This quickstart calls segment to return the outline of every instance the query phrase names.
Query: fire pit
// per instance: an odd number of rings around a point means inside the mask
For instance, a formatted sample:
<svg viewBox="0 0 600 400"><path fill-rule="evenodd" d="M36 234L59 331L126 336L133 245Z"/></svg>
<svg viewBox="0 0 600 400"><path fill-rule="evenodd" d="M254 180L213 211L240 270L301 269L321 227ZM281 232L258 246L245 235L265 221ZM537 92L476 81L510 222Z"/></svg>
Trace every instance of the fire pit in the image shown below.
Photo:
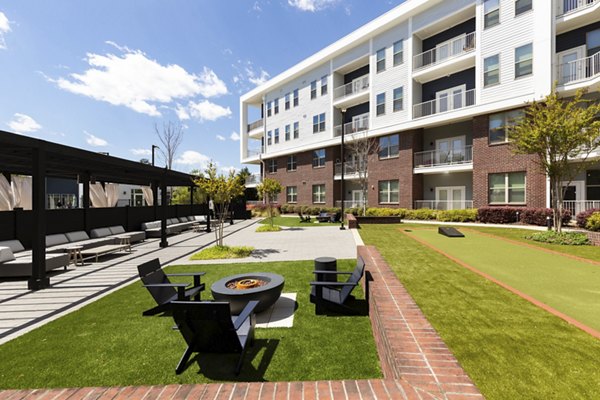
<svg viewBox="0 0 600 400"><path fill-rule="evenodd" d="M281 275L269 273L259 272L257 273L251 273L235 275L226 277L216 282L211 286L211 290L213 297L216 301L229 301L232 314L239 314L250 300L258 300L259 304L254 311L260 312L266 309L276 302L282 291L284 284L284 279Z"/></svg>

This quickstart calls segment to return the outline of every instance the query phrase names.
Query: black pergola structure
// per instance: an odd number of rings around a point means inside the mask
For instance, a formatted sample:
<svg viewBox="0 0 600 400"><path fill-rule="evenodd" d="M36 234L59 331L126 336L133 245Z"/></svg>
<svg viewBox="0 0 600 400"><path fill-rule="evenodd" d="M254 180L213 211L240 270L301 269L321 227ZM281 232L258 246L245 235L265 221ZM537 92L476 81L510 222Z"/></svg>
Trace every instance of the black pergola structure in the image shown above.
<svg viewBox="0 0 600 400"><path fill-rule="evenodd" d="M154 219L161 219L161 247L168 247L166 232L167 206L167 186L177 186L190 187L191 202L193 205L193 176L183 173L106 155L28 137L0 130L0 172L9 175L16 174L32 176L32 210L33 214L32 241L33 258L32 275L28 282L29 290L38 290L48 287L50 283L45 271L45 238L47 229L45 216L46 202L45 183L47 177L74 179L83 184L83 199L82 203L85 230L89 232L90 225L88 215L90 204L89 183L94 181L138 185L152 185L154 197ZM161 188L161 206L159 211L157 199L158 189Z"/></svg>

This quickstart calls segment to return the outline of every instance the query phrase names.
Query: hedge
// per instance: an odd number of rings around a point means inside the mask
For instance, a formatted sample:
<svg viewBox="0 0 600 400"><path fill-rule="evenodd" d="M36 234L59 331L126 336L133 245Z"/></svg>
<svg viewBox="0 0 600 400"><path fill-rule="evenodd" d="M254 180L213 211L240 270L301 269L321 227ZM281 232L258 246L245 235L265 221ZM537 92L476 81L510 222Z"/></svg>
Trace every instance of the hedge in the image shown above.
<svg viewBox="0 0 600 400"><path fill-rule="evenodd" d="M581 212L576 215L576 221L577 225L581 228L586 228L587 223L589 218L596 212L600 212L600 209L596 208L594 208Z"/></svg>

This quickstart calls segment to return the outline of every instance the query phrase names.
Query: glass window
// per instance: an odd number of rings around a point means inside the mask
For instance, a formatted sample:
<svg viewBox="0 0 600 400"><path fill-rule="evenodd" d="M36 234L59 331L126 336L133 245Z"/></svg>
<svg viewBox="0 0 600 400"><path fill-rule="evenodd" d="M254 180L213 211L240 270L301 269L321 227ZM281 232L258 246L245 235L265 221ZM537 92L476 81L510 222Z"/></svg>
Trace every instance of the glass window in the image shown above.
<svg viewBox="0 0 600 400"><path fill-rule="evenodd" d="M327 114L323 113L319 115L319 132L321 132L325 131L326 126L325 115Z"/></svg>
<svg viewBox="0 0 600 400"><path fill-rule="evenodd" d="M328 91L328 78L329 77L325 76L321 78L321 95L326 95Z"/></svg>
<svg viewBox="0 0 600 400"><path fill-rule="evenodd" d="M311 99L315 99L317 96L317 81L312 81L311 84Z"/></svg>
<svg viewBox="0 0 600 400"><path fill-rule="evenodd" d="M523 46L522 46L515 49L515 78L529 75L533 73L532 67L533 61L532 44L528 44Z"/></svg>
<svg viewBox="0 0 600 400"><path fill-rule="evenodd" d="M382 159L398 157L399 153L399 134L394 135L381 137L379 140L379 158Z"/></svg>
<svg viewBox="0 0 600 400"><path fill-rule="evenodd" d="M272 145L272 131L268 131L267 136L268 140L267 138L267 145Z"/></svg>
<svg viewBox="0 0 600 400"><path fill-rule="evenodd" d="M395 66L399 65L403 63L403 41L401 40L396 42L393 45L393 65Z"/></svg>
<svg viewBox="0 0 600 400"><path fill-rule="evenodd" d="M378 50L376 54L376 70L378 73L384 71L385 71L386 66L385 59L385 48Z"/></svg>
<svg viewBox="0 0 600 400"><path fill-rule="evenodd" d="M325 149L320 149L318 150L314 150L313 153L313 168L317 168L324 167L325 165L326 154Z"/></svg>
<svg viewBox="0 0 600 400"><path fill-rule="evenodd" d="M318 115L314 115L316 116L313 116L313 134L319 132L319 119Z"/></svg>
<svg viewBox="0 0 600 400"><path fill-rule="evenodd" d="M296 89L293 92L293 106L295 107L299 105L299 91L300 90Z"/></svg>
<svg viewBox="0 0 600 400"><path fill-rule="evenodd" d="M600 200L600 170L586 170L586 200Z"/></svg>
<svg viewBox="0 0 600 400"><path fill-rule="evenodd" d="M379 204L397 204L399 201L399 184L398 180L388 180L384 181L379 181Z"/></svg>
<svg viewBox="0 0 600 400"><path fill-rule="evenodd" d="M285 128L285 139L286 141L290 140L290 127L291 129L290 125L286 125Z"/></svg>
<svg viewBox="0 0 600 400"><path fill-rule="evenodd" d="M484 0L484 28L488 28L499 24L499 0Z"/></svg>
<svg viewBox="0 0 600 400"><path fill-rule="evenodd" d="M278 128L274 130L274 143L277 144L279 143L279 128Z"/></svg>
<svg viewBox="0 0 600 400"><path fill-rule="evenodd" d="M290 108L290 93L287 93L285 96L285 110L289 110Z"/></svg>
<svg viewBox="0 0 600 400"><path fill-rule="evenodd" d="M275 98L274 101L274 114L278 114L279 112L279 98Z"/></svg>
<svg viewBox="0 0 600 400"><path fill-rule="evenodd" d="M393 110L394 112L401 111L403 108L403 87L400 87L393 90Z"/></svg>
<svg viewBox="0 0 600 400"><path fill-rule="evenodd" d="M268 173L276 173L277 171L277 160L275 159L270 159L272 160L268 160L267 166L268 168Z"/></svg>
<svg viewBox="0 0 600 400"><path fill-rule="evenodd" d="M516 16L528 11L532 9L532 0L516 0L515 3L515 14Z"/></svg>
<svg viewBox="0 0 600 400"><path fill-rule="evenodd" d="M499 76L499 55L493 55L495 56L488 57L484 59L484 87L495 85L500 83Z"/></svg>
<svg viewBox="0 0 600 400"><path fill-rule="evenodd" d="M376 114L377 116L384 115L385 113L385 93L381 93L376 96Z"/></svg>
<svg viewBox="0 0 600 400"><path fill-rule="evenodd" d="M517 172L513 173L489 174L489 204L524 204L526 201L525 195L526 185L526 177L524 172Z"/></svg>
<svg viewBox="0 0 600 400"><path fill-rule="evenodd" d="M287 159L287 171L296 171L297 169L297 162L296 155L289 155Z"/></svg>
<svg viewBox="0 0 600 400"><path fill-rule="evenodd" d="M516 125L520 119L524 117L524 111L521 109L492 115L489 118L489 144L505 143L509 141L509 133L510 127Z"/></svg>
<svg viewBox="0 0 600 400"><path fill-rule="evenodd" d="M272 102L270 101L268 102L267 103L267 117L270 117L272 114Z"/></svg>
<svg viewBox="0 0 600 400"><path fill-rule="evenodd" d="M299 122L294 122L293 129L293 137L294 139L298 139L299 137Z"/></svg>
<svg viewBox="0 0 600 400"><path fill-rule="evenodd" d="M313 203L325 203L325 187L324 183L319 185L313 185L312 187L312 191Z"/></svg>
<svg viewBox="0 0 600 400"><path fill-rule="evenodd" d="M286 199L287 203L296 203L297 201L297 187L295 186L290 186L286 187Z"/></svg>
<svg viewBox="0 0 600 400"><path fill-rule="evenodd" d="M587 56L591 56L595 54L600 51L600 29L599 29L588 32L586 36L586 44L588 51ZM597 64L596 67L597 69Z"/></svg>

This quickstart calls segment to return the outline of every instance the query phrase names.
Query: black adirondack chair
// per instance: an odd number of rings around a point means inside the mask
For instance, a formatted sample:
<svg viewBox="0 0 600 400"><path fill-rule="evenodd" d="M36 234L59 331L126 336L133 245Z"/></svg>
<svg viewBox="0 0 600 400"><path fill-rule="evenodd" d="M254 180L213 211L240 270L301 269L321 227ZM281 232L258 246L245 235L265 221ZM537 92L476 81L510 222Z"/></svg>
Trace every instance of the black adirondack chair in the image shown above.
<svg viewBox="0 0 600 400"><path fill-rule="evenodd" d="M235 372L237 376L241 369L244 356L248 345L252 345L254 338L255 318L254 309L260 302L250 300L239 316L232 318L229 302L186 302L172 301L173 317L177 326L188 346L177 365L176 373L180 375L185 369L190 357L194 352L217 353L241 353Z"/></svg>
<svg viewBox="0 0 600 400"><path fill-rule="evenodd" d="M358 284L364 274L365 264L364 260L359 256L357 260L357 264L353 272L327 271L314 270L316 276L328 276L349 275L347 282L334 282L316 281L310 282L311 290L310 301L315 304L315 314L322 314L326 309L335 312L345 314L358 314L356 310L346 304L348 300L354 299L351 293ZM368 300L368 280L365 280L365 293Z"/></svg>
<svg viewBox="0 0 600 400"><path fill-rule="evenodd" d="M165 274L161 267L159 259L154 259L138 266L139 275L144 285L148 290L158 305L143 312L144 317L169 311L169 303L174 300L183 301L190 301L193 296L196 301L201 301L201 293L205 288L205 284L200 282L200 277L206 273L202 272ZM169 276L193 276L193 284L190 288L190 283L170 283Z"/></svg>

